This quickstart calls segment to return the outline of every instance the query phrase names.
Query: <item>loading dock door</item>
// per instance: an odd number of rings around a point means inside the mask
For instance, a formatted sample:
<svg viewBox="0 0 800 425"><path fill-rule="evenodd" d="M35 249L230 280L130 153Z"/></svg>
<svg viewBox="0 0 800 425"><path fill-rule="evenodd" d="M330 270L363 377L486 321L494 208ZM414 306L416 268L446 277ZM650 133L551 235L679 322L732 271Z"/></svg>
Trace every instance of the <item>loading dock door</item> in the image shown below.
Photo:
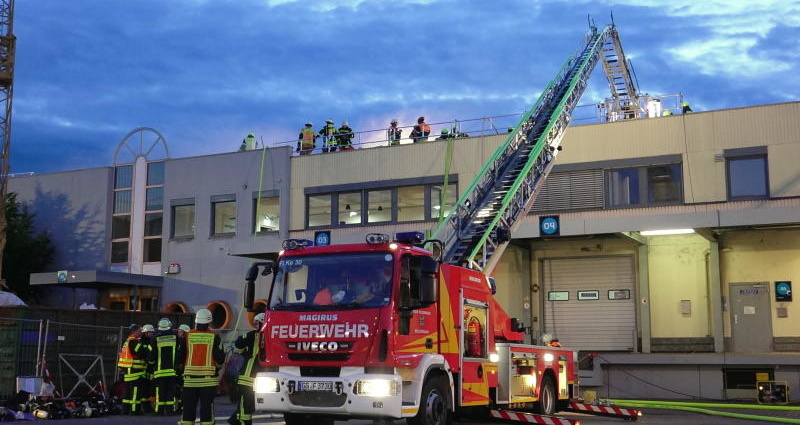
<svg viewBox="0 0 800 425"><path fill-rule="evenodd" d="M633 256L615 256L603 257L543 260L543 270L544 328L547 333L555 334L565 347L581 350L616 351L634 351L636 322L635 309L635 274Z"/></svg>

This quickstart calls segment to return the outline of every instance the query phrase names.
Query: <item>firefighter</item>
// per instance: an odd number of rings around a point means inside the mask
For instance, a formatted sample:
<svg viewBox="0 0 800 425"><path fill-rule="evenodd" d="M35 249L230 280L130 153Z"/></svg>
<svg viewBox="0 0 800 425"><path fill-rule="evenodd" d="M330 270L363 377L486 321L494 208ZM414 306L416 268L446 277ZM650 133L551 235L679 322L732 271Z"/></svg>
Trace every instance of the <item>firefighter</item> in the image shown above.
<svg viewBox="0 0 800 425"><path fill-rule="evenodd" d="M245 139L243 139L242 143L240 146L239 151L246 151L253 150L256 148L257 142L255 137L253 133L248 133Z"/></svg>
<svg viewBox="0 0 800 425"><path fill-rule="evenodd" d="M155 413L163 415L173 415L176 411L176 396L178 380L176 366L176 361L183 352L183 344L176 331L172 329L172 322L167 318L161 318L158 323L158 331L155 335L153 356L154 367L153 382L155 390Z"/></svg>
<svg viewBox="0 0 800 425"><path fill-rule="evenodd" d="M155 364L153 360L153 352L155 349L155 339L154 341L155 327L151 324L144 324L141 329L142 334L140 339L142 344L147 346L147 353L145 359L145 374L141 386L141 395L140 399L143 412L153 412L155 402L153 380L153 375L155 368Z"/></svg>
<svg viewBox="0 0 800 425"><path fill-rule="evenodd" d="M176 372L177 376L176 401L176 412L182 412L182 402L181 402L183 386L183 364L181 364L182 360L185 356L186 339L186 335L192 328L186 324L182 324L178 327L177 334L179 343L183 348L183 352L179 353L176 358Z"/></svg>
<svg viewBox="0 0 800 425"><path fill-rule="evenodd" d="M337 149L338 140L336 136L337 130L332 119L327 119L324 127L319 131L318 135L322 137L323 145L323 153L331 152L335 152Z"/></svg>
<svg viewBox="0 0 800 425"><path fill-rule="evenodd" d="M232 425L252 425L252 416L255 409L254 382L254 378L258 370L258 356L262 346L262 335L260 331L263 325L265 317L265 313L258 313L254 318L255 329L248 332L238 337L234 344L235 350L245 359L236 381L238 389L235 403L236 409L231 416L228 421Z"/></svg>
<svg viewBox="0 0 800 425"><path fill-rule="evenodd" d="M214 399L218 382L218 370L225 360L225 356L219 335L208 329L212 319L212 314L207 308L201 308L196 312L195 321L195 329L188 332L186 339L186 352L183 364L184 384L182 399L183 410L180 425L193 425L197 416L197 409L199 404L201 425L214 425Z"/></svg>
<svg viewBox="0 0 800 425"><path fill-rule="evenodd" d="M335 138L340 150L353 150L352 143L352 139L354 138L354 134L353 129L349 127L348 121L343 121L341 127L337 130Z"/></svg>
<svg viewBox="0 0 800 425"><path fill-rule="evenodd" d="M310 122L306 122L304 128L300 132L296 151L301 155L310 155L315 146L317 136L313 128L313 124Z"/></svg>
<svg viewBox="0 0 800 425"><path fill-rule="evenodd" d="M132 323L129 327L129 334L126 340L122 345L117 365L122 369L124 384L124 393L122 401L122 410L123 414L134 415L138 415L142 413L141 402L141 387L145 378L146 359L149 355L149 346L141 343L141 326Z"/></svg>
<svg viewBox="0 0 800 425"><path fill-rule="evenodd" d="M389 127L387 130L387 138L390 146L395 146L400 144L400 140L402 135L402 129L398 128L398 119L392 119Z"/></svg>
<svg viewBox="0 0 800 425"><path fill-rule="evenodd" d="M417 124L413 127L411 135L414 143L417 143L427 141L431 130L430 126L425 121L425 116L420 116L417 121Z"/></svg>
<svg viewBox="0 0 800 425"><path fill-rule="evenodd" d="M688 113L692 113L693 111L687 101L682 101L681 105L682 107L682 113L684 114Z"/></svg>

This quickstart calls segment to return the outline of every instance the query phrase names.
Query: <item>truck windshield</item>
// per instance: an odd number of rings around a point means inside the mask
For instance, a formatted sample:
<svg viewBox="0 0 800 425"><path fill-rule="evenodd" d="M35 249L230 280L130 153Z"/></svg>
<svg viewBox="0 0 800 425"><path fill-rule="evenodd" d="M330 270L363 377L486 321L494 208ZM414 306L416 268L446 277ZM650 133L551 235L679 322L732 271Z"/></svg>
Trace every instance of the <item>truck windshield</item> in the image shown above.
<svg viewBox="0 0 800 425"><path fill-rule="evenodd" d="M269 304L270 310L298 310L305 311L318 310L371 308L388 305L391 295L391 282L393 274L393 255L385 252L333 254L285 257L279 261L279 269L275 277Z"/></svg>

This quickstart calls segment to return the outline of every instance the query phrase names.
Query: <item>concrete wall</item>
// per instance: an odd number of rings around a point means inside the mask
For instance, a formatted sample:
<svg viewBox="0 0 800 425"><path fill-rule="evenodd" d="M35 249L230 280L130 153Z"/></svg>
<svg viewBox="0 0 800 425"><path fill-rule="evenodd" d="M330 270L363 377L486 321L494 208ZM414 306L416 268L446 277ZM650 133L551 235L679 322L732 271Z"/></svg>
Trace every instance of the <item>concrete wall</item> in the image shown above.
<svg viewBox="0 0 800 425"><path fill-rule="evenodd" d="M769 282L773 333L774 337L795 337L800 336L797 322L800 317L800 300L795 295L792 302L776 302L774 295L774 281L791 281L795 290L800 286L800 229L733 231L722 234L721 245L720 265L723 296L729 297L729 282ZM730 312L726 310L723 315L725 337L731 337L730 320ZM777 317L776 307L786 307L788 316L783 318Z"/></svg>
<svg viewBox="0 0 800 425"><path fill-rule="evenodd" d="M56 249L54 262L50 270L104 269L107 265L110 253L110 220L112 209L113 167L98 168L10 178L8 182L8 191L17 193L19 201L28 205L30 211L36 215L34 222L37 231L47 230Z"/></svg>
<svg viewBox="0 0 800 425"><path fill-rule="evenodd" d="M286 237L289 218L288 205L283 205L287 197L289 185L289 148L277 148L266 151L262 169L262 154L260 150L172 160L167 163L165 169L165 212L164 223L165 235L169 235L172 220L169 207L171 199L195 198L195 236L190 239L172 239L165 242L161 260L164 270L171 263L181 263L181 273L167 276L162 293L162 305L172 301L182 301L194 309L203 307L211 300L225 300L237 313L242 300L245 272L253 260L233 255L238 254L276 252L280 249L280 241ZM281 232L252 235L253 193L259 189L263 191L276 190L281 193ZM211 196L235 194L237 202L236 234L232 236L211 236Z"/></svg>
<svg viewBox="0 0 800 425"><path fill-rule="evenodd" d="M709 247L708 241L697 235L676 235L672 236L657 236L647 237L651 323L651 335L655 338L684 337L702 337L710 335L708 286L706 257ZM690 313L682 313L682 303L688 301L690 307Z"/></svg>

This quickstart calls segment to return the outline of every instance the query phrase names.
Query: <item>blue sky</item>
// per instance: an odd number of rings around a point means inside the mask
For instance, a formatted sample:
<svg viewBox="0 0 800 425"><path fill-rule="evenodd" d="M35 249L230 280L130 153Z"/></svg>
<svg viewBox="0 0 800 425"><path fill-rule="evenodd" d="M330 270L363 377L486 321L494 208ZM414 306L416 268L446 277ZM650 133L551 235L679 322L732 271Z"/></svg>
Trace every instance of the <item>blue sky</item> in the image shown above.
<svg viewBox="0 0 800 425"><path fill-rule="evenodd" d="M248 131L270 145L296 138L303 123L310 120L319 129L326 119L347 120L356 131L384 128L391 118L398 118L401 125L411 125L420 114L430 123L519 114L530 107L570 54L576 50L588 28L588 14L600 28L609 23L612 11L627 56L632 62L641 91L655 95L682 93L697 111L797 101L800 85L800 1L671 0L665 1L621 0L568 1L476 0L18 0L15 5L14 32L17 38L12 130L11 173L47 172L113 165L116 147L126 134L137 127L153 127L166 138L172 158L235 151ZM580 103L598 102L608 95L607 84L598 67Z"/></svg>

